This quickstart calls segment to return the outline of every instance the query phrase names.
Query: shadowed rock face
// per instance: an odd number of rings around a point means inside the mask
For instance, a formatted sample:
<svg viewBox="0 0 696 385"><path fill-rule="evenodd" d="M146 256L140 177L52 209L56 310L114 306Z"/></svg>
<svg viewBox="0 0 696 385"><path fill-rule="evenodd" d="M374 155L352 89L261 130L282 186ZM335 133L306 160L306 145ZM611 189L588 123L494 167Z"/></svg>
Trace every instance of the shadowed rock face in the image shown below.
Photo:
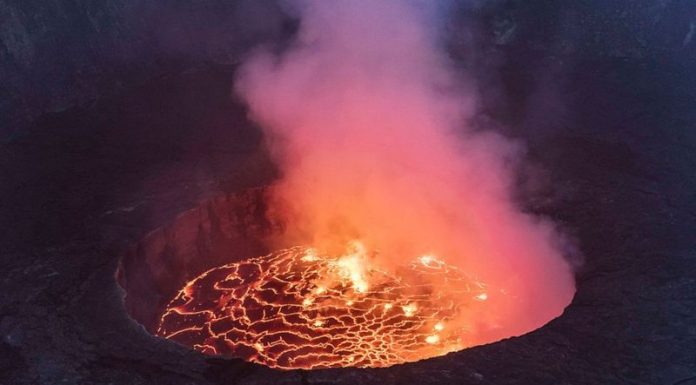
<svg viewBox="0 0 696 385"><path fill-rule="evenodd" d="M272 0L251 0L153 1L135 2L120 0L87 1L83 0L8 0L0 2L0 113L0 135L14 133L32 119L45 112L53 112L87 104L92 100L144 82L151 78L182 70L204 62L235 63L246 50L260 43L279 39L286 31L288 18L282 13L279 6Z"/></svg>
<svg viewBox="0 0 696 385"><path fill-rule="evenodd" d="M314 372L279 372L234 360L209 358L151 335L127 315L128 299L116 280L122 255L145 256L132 246L151 238L154 244L178 245L176 217L189 224L207 224L209 207L253 187L266 185L274 179L274 169L264 151L259 131L245 119L245 111L229 94L235 66L209 64L157 77L151 75L91 104L45 116L0 145L0 263L0 384L382 384L602 384L625 383L685 384L696 382L696 302L696 241L692 233L696 225L696 136L696 79L688 25L679 18L694 6L687 2L649 2L663 8L656 25L665 27L675 46L649 41L639 55L615 55L588 42L586 36L598 35L598 44L620 49L633 40L612 30L622 25L633 28L630 17L602 21L590 4L609 6L600 1L558 3L580 11L588 26L579 37L566 38L576 49L561 50L554 28L536 28L538 20L558 20L556 11L528 2L505 2L488 14L502 35L507 17L517 26L511 38L488 44L485 29L481 36L482 53L470 64L481 76L485 114L479 117L482 122L501 123L508 133L529 142L529 154L542 170L534 181L546 180L529 203L529 209L552 216L575 234L584 254L576 296L562 316L528 335L430 360L378 370L337 370ZM637 14L647 2L624 4L626 15ZM571 16L558 24L570 28L579 20ZM207 238L214 233L197 230L187 236ZM256 250L253 236L244 250ZM3 2L3 12L19 3ZM182 255L196 255L178 247Z"/></svg>
<svg viewBox="0 0 696 385"><path fill-rule="evenodd" d="M269 252L265 245L276 227L267 220L263 189L255 189L236 194L225 194L206 201L199 206L179 214L172 224L153 231L127 250L123 256L117 272L117 280L126 293L125 302L127 313L153 334L166 305L187 281L212 268Z"/></svg>

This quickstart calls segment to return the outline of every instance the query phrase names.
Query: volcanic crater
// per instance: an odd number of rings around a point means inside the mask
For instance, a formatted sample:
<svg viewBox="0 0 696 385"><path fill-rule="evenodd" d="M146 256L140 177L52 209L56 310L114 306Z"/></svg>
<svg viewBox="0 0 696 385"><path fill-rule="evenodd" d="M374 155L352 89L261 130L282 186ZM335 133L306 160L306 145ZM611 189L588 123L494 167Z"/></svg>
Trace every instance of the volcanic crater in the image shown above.
<svg viewBox="0 0 696 385"><path fill-rule="evenodd" d="M281 369L319 369L349 367L385 367L442 355L490 341L491 337L476 328L486 312L492 312L501 300L509 294L491 287L433 255L414 256L393 271L373 267L368 260L379 257L358 241L349 242L342 255L322 254L312 247L295 246L252 258L238 257L231 261L229 256L263 252L269 239L283 227L268 220L265 214L264 189L254 189L242 193L214 198L179 216L172 224L153 231L125 252L117 272L118 282L126 290L125 305L130 315L152 333L210 355L235 357Z"/></svg>

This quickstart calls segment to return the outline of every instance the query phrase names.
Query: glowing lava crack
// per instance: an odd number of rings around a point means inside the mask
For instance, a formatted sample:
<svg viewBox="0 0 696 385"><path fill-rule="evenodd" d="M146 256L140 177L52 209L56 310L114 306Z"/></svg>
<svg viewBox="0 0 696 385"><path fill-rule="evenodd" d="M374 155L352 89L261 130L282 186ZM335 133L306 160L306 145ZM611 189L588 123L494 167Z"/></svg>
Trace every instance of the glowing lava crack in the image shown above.
<svg viewBox="0 0 696 385"><path fill-rule="evenodd" d="M188 283L169 304L161 319L157 334L209 354L232 356L278 368L381 367L442 355L472 345L465 315L487 302L489 294L485 285L468 277L456 268L430 256L422 256L391 274L380 270L367 268L366 252L356 242L351 253L338 257L320 255L312 248L296 247L211 269Z"/></svg>

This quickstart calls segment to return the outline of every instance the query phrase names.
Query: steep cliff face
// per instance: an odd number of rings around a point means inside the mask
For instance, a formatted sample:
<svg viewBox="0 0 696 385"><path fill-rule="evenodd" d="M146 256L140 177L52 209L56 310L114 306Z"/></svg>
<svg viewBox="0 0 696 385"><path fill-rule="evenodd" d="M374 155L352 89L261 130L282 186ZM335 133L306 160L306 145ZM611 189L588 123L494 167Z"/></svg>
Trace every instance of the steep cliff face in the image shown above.
<svg viewBox="0 0 696 385"><path fill-rule="evenodd" d="M152 333L156 332L157 325L166 305L185 282L214 267L245 259L252 255L262 255L268 253L268 238L275 232L281 232L281 225L272 223L266 216L265 193L263 189L251 189L240 193L219 195L178 215L170 225L156 229L128 248L120 261L117 276L118 282L126 293L124 301L128 314Z"/></svg>
<svg viewBox="0 0 696 385"><path fill-rule="evenodd" d="M0 0L0 138L6 141L7 135L42 113L60 111L85 103L97 97L169 72L190 68L201 62L229 63L238 61L245 51L263 41L277 41L292 29L292 22L276 0L172 0L150 0L137 2L122 0ZM641 0L628 3L603 0L565 0L544 3L515 0L485 0L460 3L475 4L474 17L482 24L486 41L502 46L513 44L535 50L550 51L550 55L566 55L581 51L622 58L673 55L696 57L696 19L693 3L685 1ZM459 51L458 60L472 53Z"/></svg>
<svg viewBox="0 0 696 385"><path fill-rule="evenodd" d="M156 1L134 2L119 0L90 1L86 0L2 0L0 7L0 133L16 130L22 123L44 112L58 111L82 104L96 97L170 71L193 66L197 63L209 61L224 63L235 62L246 49L266 40L276 40L282 34L285 17L278 6L271 0L254 1L250 0L229 1L213 0L185 1Z"/></svg>
<svg viewBox="0 0 696 385"><path fill-rule="evenodd" d="M527 41L533 49L554 50L558 54L569 54L578 51L589 51L605 56L632 58L667 54L678 55L684 51L694 50L693 31L696 20L693 3L686 1L662 0L636 0L627 2L604 0L565 0L549 2L532 2L521 0L486 1L483 8L490 18L490 22L495 26L495 42L501 46L519 39Z"/></svg>

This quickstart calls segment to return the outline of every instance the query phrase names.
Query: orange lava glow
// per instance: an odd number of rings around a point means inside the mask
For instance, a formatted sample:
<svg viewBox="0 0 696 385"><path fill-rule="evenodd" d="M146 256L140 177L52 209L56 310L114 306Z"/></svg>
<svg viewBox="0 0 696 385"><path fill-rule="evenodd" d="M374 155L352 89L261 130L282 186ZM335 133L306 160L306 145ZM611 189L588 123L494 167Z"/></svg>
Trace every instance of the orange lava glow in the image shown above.
<svg viewBox="0 0 696 385"><path fill-rule="evenodd" d="M345 367L383 367L443 355L478 343L472 333L473 317L482 312L495 296L503 296L432 255L415 257L391 273L371 266L375 253L368 253L360 243L354 241L344 254L336 257L318 253L314 248L294 247L263 256L211 269L189 282L170 303L161 318L157 334L208 354L231 356L281 369L311 369Z"/></svg>

